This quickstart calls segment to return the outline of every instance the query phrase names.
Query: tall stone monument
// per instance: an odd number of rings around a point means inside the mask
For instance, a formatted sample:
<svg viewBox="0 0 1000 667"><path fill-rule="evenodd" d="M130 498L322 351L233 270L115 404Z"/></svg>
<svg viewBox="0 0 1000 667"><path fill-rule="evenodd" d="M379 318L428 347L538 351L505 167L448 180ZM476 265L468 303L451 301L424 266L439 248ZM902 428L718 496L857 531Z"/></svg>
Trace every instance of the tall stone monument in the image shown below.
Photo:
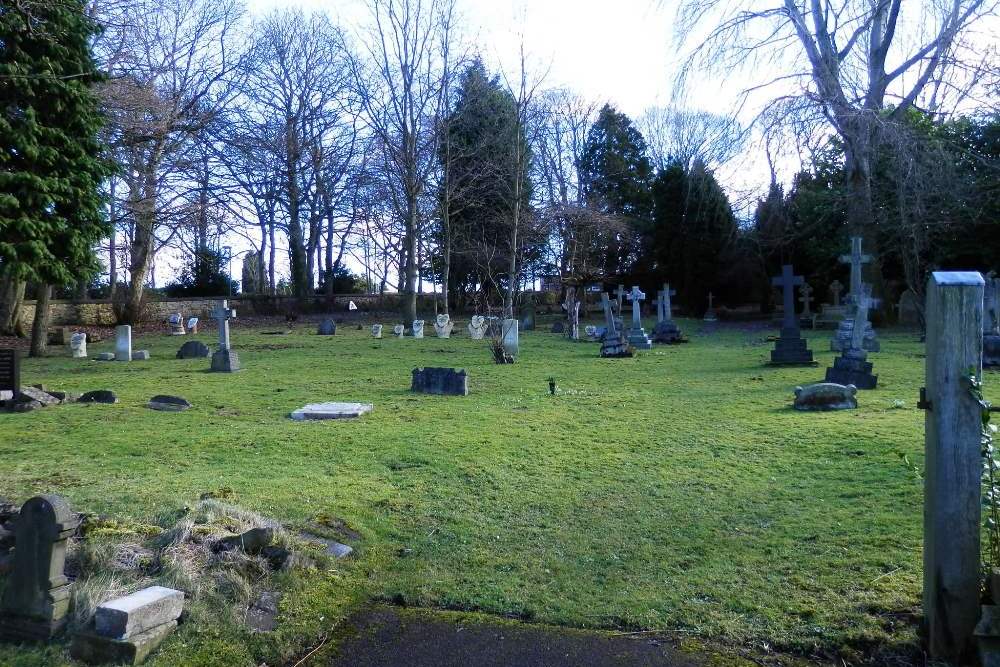
<svg viewBox="0 0 1000 667"><path fill-rule="evenodd" d="M841 320L831 342L831 351L842 351L851 345L853 340L854 312L862 291L862 273L863 265L872 261L872 256L862 252L862 238L856 236L851 238L852 247L851 254L840 256L840 263L850 264L850 279L847 316ZM869 321L863 334L864 338L864 349L869 352L876 352L880 351L880 344L872 326ZM877 300L869 299L870 307L877 307Z"/></svg>
<svg viewBox="0 0 1000 667"><path fill-rule="evenodd" d="M708 308L704 315L703 320L707 322L716 322L718 318L717 319L717 314L714 308L714 294L711 292L709 292L708 297Z"/></svg>
<svg viewBox="0 0 1000 667"><path fill-rule="evenodd" d="M657 343L670 344L683 342L683 337L679 328L672 319L672 296L676 295L676 290L672 290L667 282L665 283L656 300L657 308L657 322L653 330L653 341Z"/></svg>
<svg viewBox="0 0 1000 667"><path fill-rule="evenodd" d="M642 325L641 312L641 303L647 296L640 290L638 286L634 286L628 295L628 299L632 304L632 326L628 333L628 341L632 348L646 350L651 349L652 344L649 338L646 334Z"/></svg>
<svg viewBox="0 0 1000 667"><path fill-rule="evenodd" d="M621 331L616 328L616 320L611 301L606 292L602 294L602 305L604 310L606 322L606 330L602 342L600 356L606 358L614 358L633 357L633 352Z"/></svg>
<svg viewBox="0 0 1000 667"><path fill-rule="evenodd" d="M43 641L51 639L65 627L70 601L70 584L64 573L67 541L79 525L79 518L71 510L65 499L55 495L41 495L28 500L22 507L16 523L16 536L13 571L8 577L0 604L0 637L12 641Z"/></svg>
<svg viewBox="0 0 1000 667"><path fill-rule="evenodd" d="M234 372L240 369L238 354L231 349L229 320L236 317L236 311L229 308L227 300L219 301L211 314L212 318L217 320L219 328L219 337L218 348L212 356L211 365L211 372Z"/></svg>
<svg viewBox="0 0 1000 667"><path fill-rule="evenodd" d="M872 363L867 361L867 352L864 348L864 333L869 309L873 301L870 297L870 288L866 285L862 285L860 295L856 298L855 309L855 325L852 331L852 339L848 347L842 351L841 355L835 359L833 367L826 369L826 381L844 385L853 384L859 389L875 389L877 385L877 376L872 374Z"/></svg>
<svg viewBox="0 0 1000 667"><path fill-rule="evenodd" d="M983 326L984 339L983 344L983 366L989 368L1000 367L1000 279L991 271L986 277L985 284Z"/></svg>
<svg viewBox="0 0 1000 667"><path fill-rule="evenodd" d="M115 361L132 361L132 349L131 326L127 325L121 325L116 327Z"/></svg>
<svg viewBox="0 0 1000 667"><path fill-rule="evenodd" d="M771 354L771 365L812 365L814 361L812 352L808 348L806 340L802 338L798 318L795 311L795 286L804 284L804 279L800 276L795 276L792 265L783 265L781 276L772 278L772 285L782 288L784 313L780 335Z"/></svg>

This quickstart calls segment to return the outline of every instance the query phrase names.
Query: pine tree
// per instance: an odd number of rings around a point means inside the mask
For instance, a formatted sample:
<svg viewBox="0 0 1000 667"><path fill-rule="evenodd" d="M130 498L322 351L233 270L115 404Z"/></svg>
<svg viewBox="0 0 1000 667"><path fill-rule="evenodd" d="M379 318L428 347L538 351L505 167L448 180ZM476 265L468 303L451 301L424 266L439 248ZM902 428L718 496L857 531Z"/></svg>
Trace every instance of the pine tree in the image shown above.
<svg viewBox="0 0 1000 667"><path fill-rule="evenodd" d="M92 86L101 78L90 53L90 41L99 29L87 15L83 0L22 0L16 3L5 2L0 14L0 104L4 111L0 121L0 260L14 279L31 279L41 284L40 293L47 291L47 285L66 285L89 275L97 268L92 246L110 231L104 215L100 184L110 171L97 136L103 122ZM38 308L35 316L44 319L33 328L32 354L44 352L47 309Z"/></svg>

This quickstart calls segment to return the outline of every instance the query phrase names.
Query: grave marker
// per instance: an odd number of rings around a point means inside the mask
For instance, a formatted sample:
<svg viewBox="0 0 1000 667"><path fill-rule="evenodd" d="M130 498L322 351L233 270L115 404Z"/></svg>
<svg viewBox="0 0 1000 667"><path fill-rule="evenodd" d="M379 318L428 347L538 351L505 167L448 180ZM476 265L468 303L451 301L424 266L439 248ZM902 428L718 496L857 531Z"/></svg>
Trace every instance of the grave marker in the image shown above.
<svg viewBox="0 0 1000 667"><path fill-rule="evenodd" d="M19 392L21 387L20 374L20 358L19 353L16 349L8 348L2 348L0 351L0 396L6 392L10 392L11 398Z"/></svg>
<svg viewBox="0 0 1000 667"><path fill-rule="evenodd" d="M229 308L227 299L217 303L211 314L212 318L218 320L219 332L218 350L212 355L211 368L212 372L234 372L240 369L238 354L231 350L230 341L230 327L229 320L236 317L236 311Z"/></svg>
<svg viewBox="0 0 1000 667"><path fill-rule="evenodd" d="M792 265L783 265L781 276L772 278L772 285L782 288L784 309L781 332L771 353L771 365L813 365L813 353L808 349L807 342L801 336L798 319L795 312L795 286L805 284L802 276L795 276Z"/></svg>
<svg viewBox="0 0 1000 667"><path fill-rule="evenodd" d="M872 374L872 363L866 361L867 352L864 348L864 335L868 311L873 301L870 297L870 287L863 284L861 288L862 292L856 299L855 325L852 331L852 338L849 345L835 361L833 367L826 370L826 381L845 385L852 384L861 389L875 389L877 385L877 376Z"/></svg>
<svg viewBox="0 0 1000 667"><path fill-rule="evenodd" d="M602 305L604 310L606 321L606 329L602 341L600 356L607 358L613 358L632 357L633 353L624 337L622 333L616 329L616 323L611 301L606 292L602 294Z"/></svg>
<svg viewBox="0 0 1000 667"><path fill-rule="evenodd" d="M850 264L850 290L848 296L848 301L850 305L848 316L841 320L831 343L831 350L840 352L849 346L853 335L854 320L853 311L862 292L862 273L863 265L872 261L872 256L862 252L862 237L851 237L851 254L843 255L839 258L841 263ZM867 322L864 334L864 350L871 352L880 352L880 346L870 322ZM870 306L877 306L877 300L871 300Z"/></svg>
<svg viewBox="0 0 1000 667"><path fill-rule="evenodd" d="M632 326L629 332L628 339L630 345L634 348L648 350L652 345L642 326L641 315L641 303L647 296L636 286L633 287L627 298L632 302Z"/></svg>
<svg viewBox="0 0 1000 667"><path fill-rule="evenodd" d="M672 296L676 295L676 290L671 290L669 284L665 283L656 300L658 321L653 330L653 341L657 343L671 344L684 341L679 329L672 319Z"/></svg>
<svg viewBox="0 0 1000 667"><path fill-rule="evenodd" d="M132 355L131 326L127 325L121 325L116 327L116 338L115 359L118 361L132 361Z"/></svg>
<svg viewBox="0 0 1000 667"><path fill-rule="evenodd" d="M705 314L703 320L709 322L713 322L717 321L717 315L714 309L714 294L711 292L709 292L708 297L708 308Z"/></svg>

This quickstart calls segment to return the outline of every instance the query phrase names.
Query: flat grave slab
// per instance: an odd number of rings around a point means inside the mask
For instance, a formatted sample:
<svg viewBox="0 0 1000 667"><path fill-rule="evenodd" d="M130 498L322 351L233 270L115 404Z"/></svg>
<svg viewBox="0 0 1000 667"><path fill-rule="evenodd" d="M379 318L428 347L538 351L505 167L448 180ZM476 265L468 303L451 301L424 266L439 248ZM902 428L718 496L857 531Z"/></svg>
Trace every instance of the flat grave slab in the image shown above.
<svg viewBox="0 0 1000 667"><path fill-rule="evenodd" d="M373 410L373 404L367 403L327 402L321 403L309 404L291 413L290 418L299 421L312 420L347 419L356 418Z"/></svg>

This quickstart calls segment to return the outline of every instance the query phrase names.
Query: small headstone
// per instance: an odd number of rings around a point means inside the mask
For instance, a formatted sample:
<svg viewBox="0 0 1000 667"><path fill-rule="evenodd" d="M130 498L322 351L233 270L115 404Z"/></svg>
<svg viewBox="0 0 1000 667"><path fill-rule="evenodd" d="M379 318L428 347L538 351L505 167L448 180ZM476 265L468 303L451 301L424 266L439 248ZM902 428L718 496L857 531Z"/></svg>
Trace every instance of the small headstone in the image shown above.
<svg viewBox="0 0 1000 667"><path fill-rule="evenodd" d="M802 411L829 411L853 409L857 409L857 388L853 385L844 385L833 383L817 383L811 385L796 387L794 409Z"/></svg>
<svg viewBox="0 0 1000 667"><path fill-rule="evenodd" d="M373 405L369 403L358 403L329 402L323 403L309 404L291 413L290 417L295 421L314 420L347 419L357 418L372 411Z"/></svg>
<svg viewBox="0 0 1000 667"><path fill-rule="evenodd" d="M116 340L115 359L118 361L132 361L132 355L131 326L127 325L121 325L116 327Z"/></svg>
<svg viewBox="0 0 1000 667"><path fill-rule="evenodd" d="M419 339L424 337L424 327L425 323L424 320L414 320L412 323L412 336Z"/></svg>
<svg viewBox="0 0 1000 667"><path fill-rule="evenodd" d="M197 317L190 317L187 322L187 327L189 331L193 334L197 334L198 330L199 318Z"/></svg>
<svg viewBox="0 0 1000 667"><path fill-rule="evenodd" d="M147 350L137 350L132 352L132 357L131 357L133 361L148 360L151 358L150 352Z"/></svg>
<svg viewBox="0 0 1000 667"><path fill-rule="evenodd" d="M596 342L599 338L599 331L597 326L591 325L585 325L585 333L589 342Z"/></svg>
<svg viewBox="0 0 1000 667"><path fill-rule="evenodd" d="M91 403L114 404L118 403L118 399L116 395L113 391L105 390L96 390L94 391L86 392L78 400L79 403Z"/></svg>
<svg viewBox="0 0 1000 667"><path fill-rule="evenodd" d="M502 320L501 327L502 334L501 343L504 350L509 357L513 359L517 357L519 353L519 320L511 318Z"/></svg>
<svg viewBox="0 0 1000 667"><path fill-rule="evenodd" d="M454 327L454 323L450 321L450 316L447 314L438 314L434 324L435 332L438 338L446 339L450 337Z"/></svg>
<svg viewBox="0 0 1000 667"><path fill-rule="evenodd" d="M170 327L170 335L181 336L186 335L182 314L179 312L171 314L168 318L168 323Z"/></svg>
<svg viewBox="0 0 1000 667"><path fill-rule="evenodd" d="M248 530L241 534L224 537L215 543L214 550L218 552L241 551L250 555L258 555L274 540L274 532L271 528L263 527L257 527Z"/></svg>
<svg viewBox="0 0 1000 667"><path fill-rule="evenodd" d="M563 321L558 321L552 324L551 333L556 334L565 334L565 325Z"/></svg>
<svg viewBox="0 0 1000 667"><path fill-rule="evenodd" d="M811 303L815 300L812 296L813 289L809 284L804 282L800 288L799 302L804 306L800 314L803 319L811 318L812 314L811 307Z"/></svg>
<svg viewBox="0 0 1000 667"><path fill-rule="evenodd" d="M11 348L2 348L0 351L0 391L8 392L12 395L20 390L20 356L18 350Z"/></svg>
<svg viewBox="0 0 1000 667"><path fill-rule="evenodd" d="M485 335L487 326L486 322L486 318L480 315L473 315L467 327L472 340L482 340Z"/></svg>
<svg viewBox="0 0 1000 667"><path fill-rule="evenodd" d="M110 352L101 352L103 353L98 353L95 357L96 360L101 361L114 361L116 358L115 354Z"/></svg>
<svg viewBox="0 0 1000 667"><path fill-rule="evenodd" d="M319 325L317 331L317 335L331 336L336 334L336 324L332 318L324 318Z"/></svg>
<svg viewBox="0 0 1000 667"><path fill-rule="evenodd" d="M269 591L262 591L257 598L249 608L246 615L246 622L251 632L271 632L277 629L278 607L281 595L279 592Z"/></svg>
<svg viewBox="0 0 1000 667"><path fill-rule="evenodd" d="M148 406L150 409L167 412L178 412L190 409L192 406L187 400L180 397L165 395L157 395L150 399Z"/></svg>
<svg viewBox="0 0 1000 667"><path fill-rule="evenodd" d="M532 331L535 329L536 321L536 314L534 302L530 300L521 306L519 315L520 319L519 327L525 331Z"/></svg>
<svg viewBox="0 0 1000 667"><path fill-rule="evenodd" d="M374 324L371 329L371 333L372 337L377 339L381 339L383 335L383 324Z"/></svg>
<svg viewBox="0 0 1000 667"><path fill-rule="evenodd" d="M393 326L393 332L396 337L401 338L405 335L405 326L401 324L398 324Z"/></svg>
<svg viewBox="0 0 1000 667"><path fill-rule="evenodd" d="M70 347L73 358L87 358L87 333L73 333L70 340Z"/></svg>
<svg viewBox="0 0 1000 667"><path fill-rule="evenodd" d="M413 369L412 374L411 391L419 393L464 396L468 395L468 378L465 369L458 370L451 368L438 368L428 367Z"/></svg>
<svg viewBox="0 0 1000 667"><path fill-rule="evenodd" d="M91 664L139 665L149 657L177 627L178 621L174 620L123 639L115 639L103 636L89 630L78 632L74 637L70 647L71 656L81 661Z"/></svg>
<svg viewBox="0 0 1000 667"><path fill-rule="evenodd" d="M794 290L795 286L804 284L804 279L800 276L795 276L792 265L784 265L781 276L772 278L772 284L782 288L784 309L782 326L780 335L771 354L771 364L778 365L813 365L813 353L808 348L807 341L801 337L798 318L795 312Z"/></svg>
<svg viewBox="0 0 1000 667"><path fill-rule="evenodd" d="M50 406L59 404L60 400L43 390L33 387L23 387L18 391L14 393L14 402L19 403L28 403L33 401L39 403L43 406Z"/></svg>
<svg viewBox="0 0 1000 667"><path fill-rule="evenodd" d="M211 352L208 346L200 341L193 340L189 340L182 345L176 355L176 359L184 359L207 358L211 356Z"/></svg>
<svg viewBox="0 0 1000 667"><path fill-rule="evenodd" d="M64 574L67 540L76 530L79 524L78 515L72 512L66 500L57 495L41 495L28 500L22 507L15 525L15 545L13 571L7 580L0 603L0 637L14 641L46 641L58 634L66 624L70 601L70 582Z"/></svg>

